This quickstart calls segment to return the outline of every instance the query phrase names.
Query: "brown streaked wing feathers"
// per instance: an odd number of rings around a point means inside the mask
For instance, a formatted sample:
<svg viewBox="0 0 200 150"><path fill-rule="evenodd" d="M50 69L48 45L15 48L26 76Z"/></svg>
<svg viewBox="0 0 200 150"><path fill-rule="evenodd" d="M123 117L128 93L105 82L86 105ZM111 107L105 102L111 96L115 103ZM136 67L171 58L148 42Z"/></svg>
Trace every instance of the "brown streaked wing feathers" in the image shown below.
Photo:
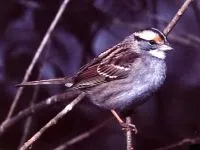
<svg viewBox="0 0 200 150"><path fill-rule="evenodd" d="M84 88L96 85L97 84L99 84L105 81L105 77L104 76L100 76L97 71L97 68L99 64L95 64L95 65L89 67L85 70L82 73L81 71L77 77L76 75L74 82L75 80L75 83L73 87L78 88Z"/></svg>
<svg viewBox="0 0 200 150"><path fill-rule="evenodd" d="M86 67L83 68L77 75L74 79L75 79L74 86L76 88L86 88L94 86L102 83L106 81L107 77L110 81L114 80L124 78L127 76L130 71L131 64L140 56L132 50L128 48L123 48L123 46L120 50L120 48L116 49L112 48L111 51L106 53L106 55L99 55L104 57L97 58L95 62ZM115 53L114 56L112 52L113 52L114 51Z"/></svg>

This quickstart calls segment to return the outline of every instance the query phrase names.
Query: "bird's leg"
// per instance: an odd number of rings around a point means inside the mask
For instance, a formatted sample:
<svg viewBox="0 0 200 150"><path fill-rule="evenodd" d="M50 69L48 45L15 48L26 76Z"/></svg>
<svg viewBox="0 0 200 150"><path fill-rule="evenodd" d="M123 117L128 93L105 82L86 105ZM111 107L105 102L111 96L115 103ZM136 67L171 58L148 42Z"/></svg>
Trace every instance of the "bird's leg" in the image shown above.
<svg viewBox="0 0 200 150"><path fill-rule="evenodd" d="M117 120L122 127L124 131L124 129L127 130L125 129L130 129L131 127L131 130L135 132L136 135L138 131L135 125L133 124L128 124L122 120L120 116L119 116L115 110L111 109L111 112Z"/></svg>

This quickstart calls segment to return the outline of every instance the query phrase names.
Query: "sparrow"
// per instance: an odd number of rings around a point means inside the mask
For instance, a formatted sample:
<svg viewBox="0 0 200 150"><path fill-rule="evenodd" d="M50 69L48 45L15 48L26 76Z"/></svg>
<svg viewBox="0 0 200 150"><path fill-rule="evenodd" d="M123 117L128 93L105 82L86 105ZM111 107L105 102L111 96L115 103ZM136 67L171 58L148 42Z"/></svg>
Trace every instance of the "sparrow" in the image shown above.
<svg viewBox="0 0 200 150"><path fill-rule="evenodd" d="M157 29L153 28L148 28L135 32L116 45L102 53L100 55L84 66L82 67L76 75L72 77L68 77L53 79L37 81L25 82L17 85L20 86L36 85L55 84L62 84L71 89L79 90L85 92L87 97L91 100L91 102L100 107L108 109L117 117L115 110L122 111L128 108L133 108L138 105L142 104L146 101L148 96L152 94L161 87L166 77L166 64L165 62L166 52L173 49L169 44L166 37L162 32ZM119 119L119 122L123 123L123 121Z"/></svg>

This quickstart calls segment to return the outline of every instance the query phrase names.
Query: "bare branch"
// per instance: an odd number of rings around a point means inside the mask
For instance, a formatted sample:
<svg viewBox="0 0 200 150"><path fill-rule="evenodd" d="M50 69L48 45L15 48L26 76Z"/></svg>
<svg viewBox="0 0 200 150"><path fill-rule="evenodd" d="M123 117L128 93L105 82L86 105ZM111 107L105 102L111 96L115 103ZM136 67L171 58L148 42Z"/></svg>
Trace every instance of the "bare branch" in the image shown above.
<svg viewBox="0 0 200 150"><path fill-rule="evenodd" d="M134 148L132 142L132 130L130 127L126 129L126 139L127 143L126 141L127 145L127 150L134 150ZM131 121L131 117L129 116L127 117L126 118L126 124L131 124L132 122Z"/></svg>
<svg viewBox="0 0 200 150"><path fill-rule="evenodd" d="M22 138L21 136L21 140L19 146L20 148L24 142L25 142L27 138L29 133L29 129L31 128L32 120L32 116L29 116L26 120L24 124L24 125L23 129L24 127ZM30 102L29 107L30 108L31 106L31 108L35 106L35 102L38 96L39 91L40 87L39 85L35 87L34 90L33 96ZM40 78L39 76L38 81Z"/></svg>
<svg viewBox="0 0 200 150"><path fill-rule="evenodd" d="M193 138L185 138L182 140L173 144L169 145L165 147L162 147L154 150L168 150L182 146L186 145L187 143L187 145L200 143L200 137L197 137Z"/></svg>
<svg viewBox="0 0 200 150"><path fill-rule="evenodd" d="M36 52L34 57L31 62L27 70L26 71L25 75L22 82L24 82L28 81L29 78L35 65L38 60L39 57L44 49L44 47L45 47L52 32L57 24L65 9L65 8L69 2L69 0L64 0L59 9L55 17L47 31L41 43ZM11 106L7 116L5 120L5 121L9 119L12 115L18 102L20 97L23 92L24 87L20 87L17 91L16 95Z"/></svg>
<svg viewBox="0 0 200 150"><path fill-rule="evenodd" d="M70 111L74 108L73 107L81 101L85 95L85 94L83 91L79 96L70 103L60 112L53 118L44 126L34 135L25 143L24 144L20 149L21 150L25 150L29 148L29 146L30 146L38 139L39 139L42 134L49 128L54 125Z"/></svg>
<svg viewBox="0 0 200 150"><path fill-rule="evenodd" d="M9 129L8 128L12 126L19 121L28 116L30 116L30 115L35 113L38 112L38 111L51 106L57 103L62 102L67 100L65 99L74 99L77 93L74 96L74 92L73 90L71 94L69 90L68 92L53 96L44 101L41 102L37 104L25 109L25 110L19 112L17 115L2 123L0 127L0 136L5 132Z"/></svg>
<svg viewBox="0 0 200 150"><path fill-rule="evenodd" d="M85 139L90 137L90 136L94 134L107 124L110 120L111 119L107 119L107 120L91 129L75 137L63 144L54 149L55 150L65 150L67 147L77 143Z"/></svg>
<svg viewBox="0 0 200 150"><path fill-rule="evenodd" d="M27 118L24 124L24 128L22 137L20 141L19 147L21 147L24 142L25 142L27 137L28 137L29 131L30 127L31 129L32 120L32 116L31 116ZM37 99L40 88L40 86L38 85L34 87L33 96L29 104L29 107L33 107L34 106ZM50 49L50 48L48 44L48 48L45 52L44 58L41 65L39 69L39 74L37 78L37 80L40 80L41 76L42 72L41 74L43 68L44 68L45 63L48 57Z"/></svg>
<svg viewBox="0 0 200 150"><path fill-rule="evenodd" d="M170 31L174 28L176 24L187 9L190 4L193 0L186 0L184 3L173 18L168 25L164 30L163 33L166 35L168 35Z"/></svg>

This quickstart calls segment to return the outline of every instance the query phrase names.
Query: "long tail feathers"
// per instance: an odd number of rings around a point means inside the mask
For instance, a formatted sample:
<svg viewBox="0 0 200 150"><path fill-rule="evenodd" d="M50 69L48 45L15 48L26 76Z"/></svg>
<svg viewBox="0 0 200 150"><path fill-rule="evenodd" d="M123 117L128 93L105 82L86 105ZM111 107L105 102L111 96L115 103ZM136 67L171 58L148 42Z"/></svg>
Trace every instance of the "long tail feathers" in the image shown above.
<svg viewBox="0 0 200 150"><path fill-rule="evenodd" d="M16 85L16 87L29 86L40 85L44 85L59 84L70 84L71 83L72 84L71 78L65 77L63 78L51 79L45 80L33 81L27 82L23 82L19 84Z"/></svg>

